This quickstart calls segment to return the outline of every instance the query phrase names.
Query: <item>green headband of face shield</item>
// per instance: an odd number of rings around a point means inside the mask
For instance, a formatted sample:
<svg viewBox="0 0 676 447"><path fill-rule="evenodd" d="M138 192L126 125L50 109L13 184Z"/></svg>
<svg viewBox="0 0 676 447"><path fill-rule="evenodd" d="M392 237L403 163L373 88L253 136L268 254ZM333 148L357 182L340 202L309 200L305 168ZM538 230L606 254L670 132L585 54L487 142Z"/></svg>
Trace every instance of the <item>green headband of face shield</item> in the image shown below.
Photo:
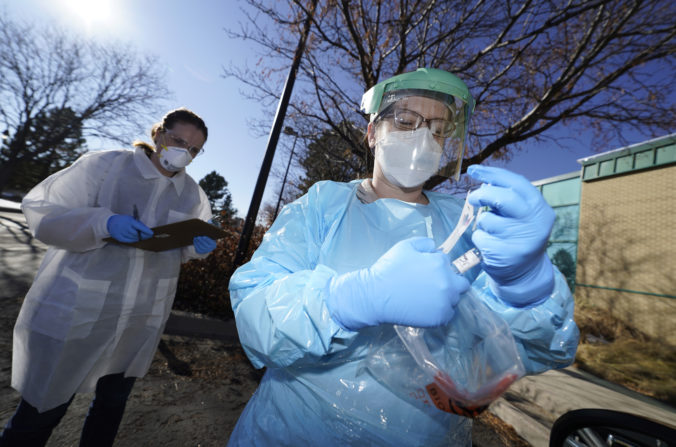
<svg viewBox="0 0 676 447"><path fill-rule="evenodd" d="M361 103L361 107L364 112L370 114L375 114L380 110L383 97L387 92L412 89L417 90L426 90L454 96L462 101L468 106L470 113L474 110L475 103L465 83L456 76L444 70L429 68L420 68L414 72L400 74L379 83L374 86L363 95Z"/></svg>
<svg viewBox="0 0 676 447"><path fill-rule="evenodd" d="M361 105L362 110L374 117L387 106L407 96L420 96L432 98L448 105L455 116L456 124L456 131L454 135L446 139L443 156L437 175L458 180L464 154L468 123L475 106L475 102L464 82L454 75L444 70L429 68L420 68L414 72L400 74L376 84L363 95Z"/></svg>

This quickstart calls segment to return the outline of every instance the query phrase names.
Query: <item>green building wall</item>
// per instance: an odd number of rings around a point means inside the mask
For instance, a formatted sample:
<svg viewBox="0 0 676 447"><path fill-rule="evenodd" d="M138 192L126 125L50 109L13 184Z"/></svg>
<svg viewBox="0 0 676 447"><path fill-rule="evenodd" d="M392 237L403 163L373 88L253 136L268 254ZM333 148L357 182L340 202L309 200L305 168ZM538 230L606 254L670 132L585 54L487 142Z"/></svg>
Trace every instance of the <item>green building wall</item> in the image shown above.
<svg viewBox="0 0 676 447"><path fill-rule="evenodd" d="M547 253L552 261L566 277L570 288L574 292L575 286L577 255L581 180L580 171L570 173L537 181L533 183L540 191L547 202L554 210L557 215L547 248Z"/></svg>

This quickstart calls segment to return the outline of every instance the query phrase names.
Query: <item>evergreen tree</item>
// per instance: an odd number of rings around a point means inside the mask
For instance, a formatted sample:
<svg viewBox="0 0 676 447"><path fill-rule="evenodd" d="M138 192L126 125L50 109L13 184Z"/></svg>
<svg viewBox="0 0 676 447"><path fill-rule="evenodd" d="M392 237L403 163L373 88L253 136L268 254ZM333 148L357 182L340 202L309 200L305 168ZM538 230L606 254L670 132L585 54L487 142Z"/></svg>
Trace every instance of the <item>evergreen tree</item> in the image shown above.
<svg viewBox="0 0 676 447"><path fill-rule="evenodd" d="M222 226L224 224L233 220L236 215L237 211L232 205L232 199L231 194L227 188L228 184L226 180L219 174L215 171L212 171L199 181L199 185L205 192L208 198L214 218L214 222Z"/></svg>
<svg viewBox="0 0 676 447"><path fill-rule="evenodd" d="M45 178L69 165L85 152L86 148L82 132L82 124L71 108L66 107L49 109L36 115L31 121L20 126L12 136L8 134L6 140L0 149L0 163L5 163L10 157L15 147L20 146L25 148L16 158L13 169L7 181L7 187L20 191L27 191Z"/></svg>
<svg viewBox="0 0 676 447"><path fill-rule="evenodd" d="M304 170L304 175L294 184L296 197L302 195L316 182L322 180L331 180L345 182L370 176L373 165L373 158L366 142L363 130L357 128L353 123L345 122L339 125L340 131L325 130L317 137L309 142L305 150L300 156L300 164ZM350 134L348 141L342 136Z"/></svg>

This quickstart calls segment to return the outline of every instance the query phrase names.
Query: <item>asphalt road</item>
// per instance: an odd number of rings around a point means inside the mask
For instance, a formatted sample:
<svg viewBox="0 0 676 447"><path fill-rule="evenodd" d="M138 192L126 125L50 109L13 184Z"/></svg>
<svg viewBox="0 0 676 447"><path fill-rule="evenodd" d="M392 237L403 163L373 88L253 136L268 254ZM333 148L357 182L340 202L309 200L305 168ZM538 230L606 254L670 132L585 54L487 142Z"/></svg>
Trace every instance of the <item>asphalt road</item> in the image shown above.
<svg viewBox="0 0 676 447"><path fill-rule="evenodd" d="M0 297L7 297L19 295L25 291L32 281L47 247L42 243L33 238L26 225L24 217L21 213L14 212L0 211Z"/></svg>

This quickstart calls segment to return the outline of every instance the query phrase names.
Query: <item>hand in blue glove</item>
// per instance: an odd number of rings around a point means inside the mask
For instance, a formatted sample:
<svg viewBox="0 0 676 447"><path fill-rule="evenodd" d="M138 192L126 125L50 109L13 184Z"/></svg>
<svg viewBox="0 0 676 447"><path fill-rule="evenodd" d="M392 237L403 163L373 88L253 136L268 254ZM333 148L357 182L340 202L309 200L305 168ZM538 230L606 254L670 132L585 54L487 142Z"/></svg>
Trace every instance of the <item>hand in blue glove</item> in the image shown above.
<svg viewBox="0 0 676 447"><path fill-rule="evenodd" d="M204 254L208 253L212 251L216 248L217 244L214 240L207 236L195 236L193 240L193 244L195 248L195 251L199 254Z"/></svg>
<svg viewBox="0 0 676 447"><path fill-rule="evenodd" d="M122 215L118 214L110 217L107 222L107 229L111 236L118 241L128 243L135 242L153 237L153 231L141 222L128 215Z"/></svg>
<svg viewBox="0 0 676 447"><path fill-rule="evenodd" d="M468 168L467 172L471 177L485 183L479 189L470 193L468 200L474 207L487 206L491 208L490 212L482 213L477 222L477 230L472 234L472 239L477 248L481 251L483 268L493 281L494 290L500 298L516 307L526 306L542 299L551 293L554 283L554 275L551 263L545 252L546 246L556 215L537 189L524 177L500 168L473 165Z"/></svg>
<svg viewBox="0 0 676 447"><path fill-rule="evenodd" d="M332 279L328 287L327 306L333 318L345 329L354 330L383 323L388 323L419 327L435 327L448 323L454 315L454 308L461 294L470 287L467 279L453 271L448 256L437 250L434 241L428 238L411 238L397 243L377 260L371 267L344 274Z"/></svg>

